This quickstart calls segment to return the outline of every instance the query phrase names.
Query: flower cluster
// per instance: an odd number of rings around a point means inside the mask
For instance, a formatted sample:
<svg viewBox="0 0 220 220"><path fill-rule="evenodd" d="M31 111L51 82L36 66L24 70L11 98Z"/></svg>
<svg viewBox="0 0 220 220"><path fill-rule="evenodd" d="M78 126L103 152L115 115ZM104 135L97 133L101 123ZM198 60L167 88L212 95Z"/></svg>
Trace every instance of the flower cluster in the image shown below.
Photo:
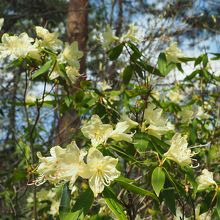
<svg viewBox="0 0 220 220"><path fill-rule="evenodd" d="M145 110L144 114L144 118L145 122L142 125L142 131L145 131L151 135L152 135L159 138L163 135L169 131L174 129L174 126L164 118L162 114L163 112L163 110L159 108L156 108L156 106L152 104L150 104Z"/></svg>
<svg viewBox="0 0 220 220"><path fill-rule="evenodd" d="M184 57L184 56L181 50L177 47L177 43L175 42L171 44L165 51L167 62L169 63L174 62L172 63L177 63L181 62L179 60L179 58Z"/></svg>
<svg viewBox="0 0 220 220"><path fill-rule="evenodd" d="M99 145L104 143L104 145L109 138L113 139L117 141L123 141L132 142L133 133L127 133L133 128L139 125L138 124L138 123L126 117L124 121L120 122L117 123L115 129L112 128L114 127L110 124L103 124L99 116L97 115L93 115L91 119L92 120L90 120L84 124L81 130L84 136L90 139L93 147L97 147Z"/></svg>
<svg viewBox="0 0 220 220"><path fill-rule="evenodd" d="M42 189L36 193L37 200L38 204L38 209L44 209L46 204L49 202L51 203L49 212L47 213L53 216L57 216L59 212L59 208L60 202L58 198L58 192L57 188L53 188L50 190ZM34 203L33 196L32 192L28 197L27 200L28 206L29 206L33 207Z"/></svg>
<svg viewBox="0 0 220 220"><path fill-rule="evenodd" d="M209 187L214 185L215 186L217 187L217 185L213 178L213 173L208 171L207 169L203 169L202 172L202 174L201 175L197 177L198 186L197 190L203 190L209 188Z"/></svg>
<svg viewBox="0 0 220 220"><path fill-rule="evenodd" d="M36 34L38 38L33 38L29 37L27 33L22 33L19 35L10 35L6 33L2 35L0 46L0 59L8 58L11 60L28 58L35 59L39 64L43 64L48 60L45 60L45 54L47 54L49 60L56 58L56 61L54 67L52 67L49 76L50 80L54 80L58 77L62 77L66 80L68 84L75 84L76 80L79 75L79 70L80 66L79 59L83 57L83 52L78 50L78 43L74 42L70 45L66 42L64 46L62 40L58 39L59 35L57 32L50 33L47 29L36 25ZM0 28L2 24L2 20L0 20Z"/></svg>
<svg viewBox="0 0 220 220"><path fill-rule="evenodd" d="M130 41L134 42L138 42L141 41L137 38L137 34L138 30L137 28L134 24L130 24L129 27L128 31L121 36L120 38L116 36L115 35L112 30L110 26L107 26L106 30L102 35L102 45L104 48L108 48L112 43L119 42L126 42Z"/></svg>
<svg viewBox="0 0 220 220"><path fill-rule="evenodd" d="M189 165L192 163L191 157L194 155L188 147L187 149L188 144L187 141L187 137L186 135L182 136L178 133L177 133L172 137L171 144L171 145L169 149L164 155L166 158L174 161L182 166Z"/></svg>
<svg viewBox="0 0 220 220"><path fill-rule="evenodd" d="M69 181L72 186L79 176L85 179L89 179L89 185L92 190L96 196L103 191L105 186L109 186L112 181L116 178L119 177L120 173L116 168L118 161L119 160L109 156L103 156L101 152L94 148L90 148L87 154L87 152L78 148L75 142L73 142L64 149L59 146L52 147L50 151L51 156L47 157L43 157L40 152L37 154L40 161L41 162L37 170L40 175L36 182L37 185L44 183L46 181L56 184ZM84 157L87 155L87 163L84 162Z"/></svg>

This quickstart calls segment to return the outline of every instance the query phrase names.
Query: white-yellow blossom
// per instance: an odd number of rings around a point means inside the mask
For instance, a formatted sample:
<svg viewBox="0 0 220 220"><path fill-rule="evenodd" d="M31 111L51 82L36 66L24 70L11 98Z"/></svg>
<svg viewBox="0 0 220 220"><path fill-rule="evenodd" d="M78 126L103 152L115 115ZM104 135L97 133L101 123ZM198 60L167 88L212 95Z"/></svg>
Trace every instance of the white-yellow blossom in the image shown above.
<svg viewBox="0 0 220 220"><path fill-rule="evenodd" d="M183 108L185 109L182 109L179 113L178 111L178 115L181 119L182 124L183 123L187 123L187 124L191 123L195 116L195 115L194 111L193 111L189 109Z"/></svg>
<svg viewBox="0 0 220 220"><path fill-rule="evenodd" d="M197 205L196 209L195 210L195 214L196 220L211 220L211 215L212 215L211 211L210 211L200 214L200 205Z"/></svg>
<svg viewBox="0 0 220 220"><path fill-rule="evenodd" d="M75 69L79 69L80 66L79 59L83 57L83 52L78 49L78 43L75 41L73 42L69 45L70 44L66 43L65 46L64 50L59 58L60 60L60 62L67 62L67 64L71 66L77 68Z"/></svg>
<svg viewBox="0 0 220 220"><path fill-rule="evenodd" d="M53 80L59 77L60 76L64 75L63 74L59 67L58 63L56 63L54 68L53 69L52 73L50 73L49 78L51 80Z"/></svg>
<svg viewBox="0 0 220 220"><path fill-rule="evenodd" d="M106 30L102 35L103 41L102 45L104 48L108 48L110 44L114 43L115 41L119 40L119 38L113 34L113 32L110 26L108 26L107 25Z"/></svg>
<svg viewBox="0 0 220 220"><path fill-rule="evenodd" d="M48 214L55 216L59 214L59 206L60 202L58 194L58 192L57 188L53 188L49 190L47 190L43 188L38 192L36 194L38 205L39 210L45 208L45 206L48 202L48 200L51 204L50 205L50 211L49 209ZM32 193L28 196L27 201L29 203L33 206L34 201L33 199L33 195Z"/></svg>
<svg viewBox="0 0 220 220"><path fill-rule="evenodd" d="M181 50L177 47L177 43L175 43L177 42L173 43L165 50L166 58L168 63L172 62L175 63L179 63L180 61L178 59L184 56Z"/></svg>
<svg viewBox="0 0 220 220"><path fill-rule="evenodd" d="M90 172L89 185L93 192L95 197L100 193L103 191L105 186L109 186L113 180L120 176L120 172L116 169L116 166L119 160L109 156L103 156L102 153L95 148L90 148L87 158L87 163Z"/></svg>
<svg viewBox="0 0 220 220"><path fill-rule="evenodd" d="M169 97L171 101L175 103L179 103L183 98L183 95L179 93L181 92L173 90L169 93Z"/></svg>
<svg viewBox="0 0 220 220"><path fill-rule="evenodd" d="M178 207L176 209L176 214L173 219L174 220L181 220L181 219L183 215L181 211L181 209L182 208ZM190 218L186 218L184 215L184 220L190 220Z"/></svg>
<svg viewBox="0 0 220 220"><path fill-rule="evenodd" d="M121 141L123 140L128 142L132 142L132 140L133 134L128 134L124 132L128 132L128 126L126 122L118 122L116 125L116 127L112 132L110 136L110 138L111 138L117 141Z"/></svg>
<svg viewBox="0 0 220 220"><path fill-rule="evenodd" d="M153 104L149 104L144 113L144 122L142 125L142 130L145 131L151 135L155 136L159 138L163 135L169 131L174 129L173 125L161 114L163 114L163 110L159 108L155 108L157 107ZM146 126L147 125L149 126Z"/></svg>
<svg viewBox="0 0 220 220"><path fill-rule="evenodd" d="M107 84L107 82L105 81L101 81L103 82L98 82L97 84L99 88L101 91L105 91L111 89L112 89L111 85Z"/></svg>
<svg viewBox="0 0 220 220"><path fill-rule="evenodd" d="M36 30L37 36L41 38L42 40L39 41L39 45L43 47L46 47L50 49L56 50L61 48L62 46L62 41L58 39L59 35L58 33L54 32L55 33L50 33L47 29L39 26L36 26Z"/></svg>
<svg viewBox="0 0 220 220"><path fill-rule="evenodd" d="M137 26L133 25L135 24L130 24L129 27L128 31L124 34L122 36L120 39L121 42L128 41L134 42L138 43L139 41L139 39L137 37L138 30Z"/></svg>
<svg viewBox="0 0 220 220"><path fill-rule="evenodd" d="M93 115L91 119L87 122L85 122L81 130L84 136L90 139L91 139L92 146L95 147L101 144L106 142L113 130L113 129L112 125L108 124L103 124L99 116L97 115Z"/></svg>
<svg viewBox="0 0 220 220"><path fill-rule="evenodd" d="M68 77L72 84L76 84L75 83L77 79L80 75L78 70L74 67L70 66L66 66L65 71L66 69L66 73Z"/></svg>
<svg viewBox="0 0 220 220"><path fill-rule="evenodd" d="M73 142L67 146L65 150L59 146L52 147L50 151L51 156L49 157L43 157L39 151L37 155L41 163L36 171L40 174L40 176L37 181L36 184L41 184L48 180L52 183L56 184L61 182L64 181L70 181L71 184L73 184L78 176L85 178L89 177L88 176L88 170L86 165L83 160L83 158L86 154L83 150L79 150L75 142Z"/></svg>
<svg viewBox="0 0 220 220"><path fill-rule="evenodd" d="M198 186L197 190L203 190L208 188L213 185L217 186L217 185L213 178L213 173L207 170L208 169L204 169L203 168L202 173L201 175L197 177Z"/></svg>
<svg viewBox="0 0 220 220"><path fill-rule="evenodd" d="M128 142L132 142L132 138L134 134L133 133L129 134L126 133L130 131L130 129L131 129L138 126L138 123L132 120L126 116L125 116L123 121L117 123L115 128L113 132L111 133L110 138L111 138L117 141L121 141L123 140Z"/></svg>
<svg viewBox="0 0 220 220"><path fill-rule="evenodd" d="M177 133L172 137L171 141L171 145L169 149L164 155L166 158L174 161L182 166L189 165L193 162L192 161L191 157L194 155L188 147L187 149L188 144L186 135L182 136L178 133Z"/></svg>
<svg viewBox="0 0 220 220"><path fill-rule="evenodd" d="M210 115L204 111L203 107L199 106L197 109L196 117L200 118L201 119L206 119L210 118Z"/></svg>
<svg viewBox="0 0 220 220"><path fill-rule="evenodd" d="M123 121L117 123L115 128L113 131L113 126L109 124L103 124L101 120L98 115L93 115L91 119L87 122L85 122L81 130L84 136L90 139L91 139L92 146L95 147L103 143L105 144L108 139L111 138L117 141L121 141L123 140L128 142L132 142L132 140L133 134L128 134L126 133L130 131L130 129L138 125L138 123L131 120L132 119L127 118Z"/></svg>
<svg viewBox="0 0 220 220"><path fill-rule="evenodd" d="M48 213L53 216L55 216L59 214L60 201L58 200L56 201L52 201L49 212Z"/></svg>
<svg viewBox="0 0 220 220"><path fill-rule="evenodd" d="M0 59L8 57L11 59L25 58L26 56L32 52L35 53L33 52L37 53L38 51L34 44L32 44L34 41L34 39L29 37L26 33L21 33L20 35L16 36L11 36L7 34L3 34L2 38L2 42L0 45Z"/></svg>

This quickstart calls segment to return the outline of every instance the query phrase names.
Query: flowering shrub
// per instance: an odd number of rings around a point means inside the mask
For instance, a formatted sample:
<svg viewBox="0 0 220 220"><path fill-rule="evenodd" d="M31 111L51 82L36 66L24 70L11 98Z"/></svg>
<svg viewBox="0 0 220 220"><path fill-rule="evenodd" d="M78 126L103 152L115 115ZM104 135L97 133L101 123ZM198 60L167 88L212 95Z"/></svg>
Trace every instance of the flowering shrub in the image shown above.
<svg viewBox="0 0 220 220"><path fill-rule="evenodd" d="M106 81L98 82L99 89L92 80L79 79L80 59L83 55L75 41L71 44L61 42L57 33L50 33L46 28L36 27L36 38L29 37L25 32L18 35L3 34L0 45L0 58L9 60L15 66L22 66L25 70L29 82L43 81L54 86L59 85L65 90L79 81L79 90L73 94L61 95L62 105L66 110L74 108L83 121L80 129L71 143L66 146L45 147L51 150L49 156L44 152L42 157L43 146L36 148L39 162L32 164L32 170L37 176L33 182L44 194L44 198L40 199L40 194L37 202L48 201L51 206L46 215L58 216L62 219L100 219L104 216L108 219L149 219L159 219L164 216L168 219L220 219L219 162L219 94L215 92L220 77L212 72L209 65L210 60L207 54L202 54L197 58L185 56L175 43L158 56L157 63L153 65L145 60L144 52L140 51L136 45L139 41L135 33L135 27L131 25L127 33L118 38L109 27L102 37L102 44L112 62L122 59L123 55L128 58L121 74L118 78L119 86L109 85ZM184 63L193 63L196 69L183 80L162 88L157 85L157 81L165 80L168 75L175 71L184 73ZM22 105L40 108L47 102L45 92L41 99L29 98L25 90L25 99ZM48 195L41 189L44 185L50 188ZM44 207L37 215L45 216ZM58 99L54 99L52 106L57 107ZM218 53L211 58L216 60L220 58ZM34 202L29 198L29 204Z"/></svg>

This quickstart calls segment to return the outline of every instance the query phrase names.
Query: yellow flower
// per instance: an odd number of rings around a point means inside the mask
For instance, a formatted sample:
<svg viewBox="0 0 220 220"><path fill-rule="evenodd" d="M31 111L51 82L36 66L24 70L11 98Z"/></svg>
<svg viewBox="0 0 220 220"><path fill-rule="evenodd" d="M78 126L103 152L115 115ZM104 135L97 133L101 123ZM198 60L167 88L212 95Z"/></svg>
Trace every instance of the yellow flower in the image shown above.
<svg viewBox="0 0 220 220"><path fill-rule="evenodd" d="M184 56L181 50L177 47L177 43L175 42L176 43L172 43L165 51L167 62L170 63L170 62L177 63L180 61L177 59Z"/></svg>
<svg viewBox="0 0 220 220"><path fill-rule="evenodd" d="M99 116L94 114L90 120L91 121L86 122L83 126L81 130L84 136L90 139L91 139L92 146L95 147L101 144L106 142L113 130L113 127L109 124L103 124Z"/></svg>
<svg viewBox="0 0 220 220"><path fill-rule="evenodd" d="M201 119L206 119L210 118L210 115L204 111L204 110L200 105L197 109L196 117L200 118Z"/></svg>
<svg viewBox="0 0 220 220"><path fill-rule="evenodd" d="M217 186L216 182L213 179L213 173L208 171L207 169L203 169L202 172L202 174L201 175L197 177L198 187L197 189L199 190L203 190L209 187L210 186L214 185Z"/></svg>
<svg viewBox="0 0 220 220"><path fill-rule="evenodd" d="M132 140L133 134L127 134L127 132L129 132L131 128L136 127L139 123L135 122L128 118L125 119L125 121L119 122L116 125L116 129L115 127L114 131L112 125L108 124L103 124L101 120L98 115L93 115L90 121L86 122L83 126L81 130L84 136L90 139L91 139L92 146L95 147L103 143L105 144L108 139L111 138L117 141L121 141L123 140L128 142L132 142Z"/></svg>
<svg viewBox="0 0 220 220"><path fill-rule="evenodd" d="M137 36L138 29L134 24L130 24L129 27L128 32L123 35L122 36L120 40L120 41L124 42L125 41L130 41L138 43L139 42L139 38L138 40Z"/></svg>
<svg viewBox="0 0 220 220"><path fill-rule="evenodd" d="M187 137L185 134L182 138L181 134L178 133L174 135L171 140L171 145L169 149L164 155L166 158L174 161L182 166L189 165L192 163L191 157L194 155L188 147L187 149L188 144L187 141Z"/></svg>
<svg viewBox="0 0 220 220"><path fill-rule="evenodd" d="M34 40L35 39L30 38L26 33L22 33L18 36L10 36L7 34L3 34L2 38L2 42L0 45L0 58L4 58L9 57L10 59L25 58L29 53L34 52L38 52L35 46L35 45L32 44Z"/></svg>
<svg viewBox="0 0 220 220"><path fill-rule="evenodd" d="M183 98L183 95L182 95L177 91L172 90L169 95L169 97L171 101L176 103L180 102Z"/></svg>
<svg viewBox="0 0 220 220"><path fill-rule="evenodd" d="M159 108L155 108L157 107L153 104L150 104L145 110L144 115L144 119L145 121L142 125L142 130L145 131L151 135L155 136L158 138L159 138L167 132L174 129L173 125L172 124L168 122L169 121L162 116L163 110ZM149 125L146 127L147 123Z"/></svg>
<svg viewBox="0 0 220 220"><path fill-rule="evenodd" d="M176 214L173 219L174 220L180 220L181 219L183 215L181 211L181 209L182 208L178 207L176 209ZM186 218L184 215L184 220L190 220L190 218Z"/></svg>
<svg viewBox="0 0 220 220"><path fill-rule="evenodd" d="M63 74L59 67L58 63L56 63L54 68L53 69L52 73L50 73L49 78L51 80L53 80L59 77L59 76L63 76Z"/></svg>
<svg viewBox="0 0 220 220"><path fill-rule="evenodd" d="M155 91L152 91L151 95L152 95L154 99L159 100L161 99L161 95L159 91L153 90Z"/></svg>
<svg viewBox="0 0 220 220"><path fill-rule="evenodd" d="M51 156L49 157L43 157L41 153L39 151L37 154L38 157L40 162L41 162L39 166L38 167L37 171L40 175L40 176L37 180L37 185L39 185L43 183L47 180L53 183L56 183L60 181L60 173L56 171L58 170L60 165L61 159L65 154L65 149L64 149L59 146L55 146L50 149L50 152Z"/></svg>
<svg viewBox="0 0 220 220"><path fill-rule="evenodd" d="M66 69L66 73L68 77L72 84L76 84L75 83L77 79L80 75L78 70L74 67L70 66L66 66L65 71Z"/></svg>
<svg viewBox="0 0 220 220"><path fill-rule="evenodd" d="M108 85L106 81L101 81L103 82L98 82L97 84L99 88L101 91L105 91L111 89L112 89L111 85Z"/></svg>
<svg viewBox="0 0 220 220"><path fill-rule="evenodd" d="M135 121L131 120L128 116L124 115L122 117L123 122L125 122L127 126L127 128L126 132L130 131L130 129L137 127L139 124Z"/></svg>
<svg viewBox="0 0 220 220"><path fill-rule="evenodd" d="M37 181L37 185L39 185L43 183L47 180L55 184L64 181L70 181L71 184L74 184L75 181L78 176L80 176L83 178L87 178L89 174L88 175L88 170L86 165L83 161L83 157L87 154L83 150L79 150L75 142L70 143L65 150L59 146L52 147L50 151L51 155L50 157L43 157L39 151L37 155L41 163L36 171L40 174L40 176Z"/></svg>
<svg viewBox="0 0 220 220"><path fill-rule="evenodd" d="M62 41L58 39L59 35L59 34L55 32L53 33L51 33L46 29L42 27L38 26L36 26L36 30L37 36L41 38L42 40L43 41L39 41L39 44L43 47L47 47L47 48L56 50L61 48L62 44Z"/></svg>
<svg viewBox="0 0 220 220"><path fill-rule="evenodd" d="M117 124L115 130L111 133L110 138L111 138L117 141L121 141L123 140L128 142L132 142L132 140L133 134L128 134L124 133L126 132L128 127L127 126L126 122L120 122L118 123Z"/></svg>
<svg viewBox="0 0 220 220"><path fill-rule="evenodd" d="M133 134L128 134L126 133L130 131L130 129L131 129L138 126L138 123L132 120L126 116L125 118L124 116L124 121L120 122L119 121L116 125L116 127L112 133L111 132L110 138L111 138L117 141L121 141L123 140L128 142L132 142L132 138L134 134L132 133Z"/></svg>
<svg viewBox="0 0 220 220"><path fill-rule="evenodd" d="M61 62L66 62L71 66L77 68L75 69L79 69L80 65L79 61L78 60L83 57L83 52L78 49L78 43L75 41L69 45L67 42L65 45L65 47L63 52L60 57Z"/></svg>
<svg viewBox="0 0 220 220"><path fill-rule="evenodd" d="M194 116L194 112L192 110L184 108L184 109L181 110L183 111L178 112L178 116L181 118L181 122L183 123L187 123L188 124L193 120Z"/></svg>
<svg viewBox="0 0 220 220"><path fill-rule="evenodd" d="M101 152L94 148L90 148L87 158L87 163L90 172L89 185L93 192L95 197L100 193L103 191L105 186L109 186L113 180L119 177L120 173L116 168L117 162L118 164L118 159L108 156L103 156Z"/></svg>
<svg viewBox="0 0 220 220"><path fill-rule="evenodd" d="M196 210L195 208L195 212L196 220L211 220L211 215L212 215L211 211L210 211L203 213L200 215L200 205L197 205Z"/></svg>
<svg viewBox="0 0 220 220"><path fill-rule="evenodd" d="M102 34L103 42L103 44L102 42L103 47L109 47L110 44L113 43L119 39L119 38L114 35L110 27L111 26L107 26L106 31Z"/></svg>
<svg viewBox="0 0 220 220"><path fill-rule="evenodd" d="M50 209L48 213L49 214L53 216L55 216L59 214L59 211L60 201L58 200L59 201L53 200L52 199Z"/></svg>

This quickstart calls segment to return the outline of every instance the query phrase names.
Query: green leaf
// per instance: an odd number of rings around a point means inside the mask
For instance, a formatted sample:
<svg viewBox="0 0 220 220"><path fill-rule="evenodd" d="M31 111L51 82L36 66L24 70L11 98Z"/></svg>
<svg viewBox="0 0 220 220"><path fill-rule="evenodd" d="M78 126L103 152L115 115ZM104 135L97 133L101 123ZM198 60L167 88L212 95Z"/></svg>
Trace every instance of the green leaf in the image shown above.
<svg viewBox="0 0 220 220"><path fill-rule="evenodd" d="M143 79L145 79L145 78L143 74L143 69L137 62L137 60L135 64L132 64L134 70L138 75L140 77Z"/></svg>
<svg viewBox="0 0 220 220"><path fill-rule="evenodd" d="M176 67L176 64L174 63L167 63L166 57L165 53L160 53L159 57L158 58L157 65L158 63L158 68L160 72L163 76L166 76L170 71Z"/></svg>
<svg viewBox="0 0 220 220"><path fill-rule="evenodd" d="M120 44L115 47L110 49L108 53L110 60L115 60L119 57L122 52L124 45L125 44Z"/></svg>
<svg viewBox="0 0 220 220"><path fill-rule="evenodd" d="M33 76L32 74L32 79L34 79L39 76L43 74L49 70L51 66L52 67L54 64L54 60L50 60L46 62L41 68L34 72Z"/></svg>
<svg viewBox="0 0 220 220"><path fill-rule="evenodd" d="M190 134L189 137L192 144L196 144L195 143L197 139L197 120L195 119L191 122L193 123L189 125Z"/></svg>
<svg viewBox="0 0 220 220"><path fill-rule="evenodd" d="M151 74L156 75L162 77L163 77L163 76L158 69L148 64L145 64L144 67L144 69L150 73Z"/></svg>
<svg viewBox="0 0 220 220"><path fill-rule="evenodd" d="M60 219L63 220L83 220L93 203L94 199L93 193L90 188L80 194L75 203L71 212L70 211L70 190L69 190L67 185L65 183L61 199L61 204L59 209Z"/></svg>
<svg viewBox="0 0 220 220"><path fill-rule="evenodd" d="M126 85L129 83L132 77L133 73L133 67L132 66L128 66L124 69L123 74L123 83Z"/></svg>
<svg viewBox="0 0 220 220"><path fill-rule="evenodd" d="M77 218L74 219L81 219L83 220L93 203L94 199L94 196L92 191L89 187L86 191L80 194L75 203L72 210L74 214L78 217ZM77 215L78 213L78 216Z"/></svg>
<svg viewBox="0 0 220 220"><path fill-rule="evenodd" d="M200 64L203 60L203 55L201 55L195 60L194 67L195 67Z"/></svg>
<svg viewBox="0 0 220 220"><path fill-rule="evenodd" d="M62 219L60 215L60 219L63 220L79 220L79 215L81 214L81 210L77 211L79 212L73 212L75 213L71 212L67 213L63 216L62 215Z"/></svg>
<svg viewBox="0 0 220 220"><path fill-rule="evenodd" d="M134 53L135 58L137 59L141 57L142 55L142 54L139 50L133 43L129 42L127 44Z"/></svg>
<svg viewBox="0 0 220 220"><path fill-rule="evenodd" d="M162 75L165 76L167 73L167 64L166 55L164 53L160 53L160 56L159 54L157 65L158 63L158 68Z"/></svg>
<svg viewBox="0 0 220 220"><path fill-rule="evenodd" d="M184 73L184 69L183 71L182 67L180 63L177 63L176 66L178 70L182 73Z"/></svg>
<svg viewBox="0 0 220 220"><path fill-rule="evenodd" d="M149 139L147 138L145 133L137 133L134 135L133 142L134 146L137 150L141 152L145 152L147 148L149 143Z"/></svg>
<svg viewBox="0 0 220 220"><path fill-rule="evenodd" d="M209 82L213 77L212 76L207 70L203 69L202 68L201 73L207 82Z"/></svg>
<svg viewBox="0 0 220 220"><path fill-rule="evenodd" d="M194 78L195 78L196 75L199 74L200 70L196 70L194 71L189 75L185 77L184 81L190 81Z"/></svg>
<svg viewBox="0 0 220 220"><path fill-rule="evenodd" d="M116 146L115 146L112 145L108 147L117 153L117 154L123 158L128 161L130 161L136 164L140 163L139 161L135 159L132 155L127 154L127 152L126 152L122 149Z"/></svg>
<svg viewBox="0 0 220 220"><path fill-rule="evenodd" d="M134 180L128 179L129 178L120 177L115 180L115 181L119 183L122 187L126 189L142 196L148 196L152 198L157 201L158 201L157 197L151 192L135 185L133 184Z"/></svg>
<svg viewBox="0 0 220 220"><path fill-rule="evenodd" d="M67 183L65 184L64 184L62 192L61 201L60 200L59 212L60 218L61 220L65 218L64 217L70 210L70 206L71 196L69 188Z"/></svg>
<svg viewBox="0 0 220 220"><path fill-rule="evenodd" d="M190 167L185 167L184 170L186 172L187 178L191 185L192 185L193 193L192 197L194 197L196 193L197 185L198 185L196 179L195 172L194 174L194 169Z"/></svg>
<svg viewBox="0 0 220 220"><path fill-rule="evenodd" d="M153 172L152 174L151 181L152 186L157 196L159 197L160 191L163 189L165 181L165 174L162 169L161 167L156 167Z"/></svg>
<svg viewBox="0 0 220 220"><path fill-rule="evenodd" d="M161 191L162 200L163 199L165 203L169 208L174 215L176 215L176 211L175 196L175 191L171 189L164 189L162 193Z"/></svg>
<svg viewBox="0 0 220 220"><path fill-rule="evenodd" d="M203 64L204 69L207 65L208 63L208 58L207 54L203 54L203 62L202 60Z"/></svg>
<svg viewBox="0 0 220 220"><path fill-rule="evenodd" d="M150 135L148 135L149 139L150 139L150 143L154 146L157 152L161 155L162 155L168 150L170 146L168 144L154 136Z"/></svg>
<svg viewBox="0 0 220 220"><path fill-rule="evenodd" d="M102 193L106 203L111 210L117 218L119 220L128 220L128 218L127 218L123 209L123 206L122 205L117 198L113 192L110 188L111 187L105 187L105 188L103 192L104 193Z"/></svg>
<svg viewBox="0 0 220 220"><path fill-rule="evenodd" d="M197 58L189 57L180 57L182 58L178 58L178 60L185 63L189 62L197 60L195 59Z"/></svg>
<svg viewBox="0 0 220 220"><path fill-rule="evenodd" d="M216 207L219 219L220 217L220 190L218 190L217 195L217 203Z"/></svg>

